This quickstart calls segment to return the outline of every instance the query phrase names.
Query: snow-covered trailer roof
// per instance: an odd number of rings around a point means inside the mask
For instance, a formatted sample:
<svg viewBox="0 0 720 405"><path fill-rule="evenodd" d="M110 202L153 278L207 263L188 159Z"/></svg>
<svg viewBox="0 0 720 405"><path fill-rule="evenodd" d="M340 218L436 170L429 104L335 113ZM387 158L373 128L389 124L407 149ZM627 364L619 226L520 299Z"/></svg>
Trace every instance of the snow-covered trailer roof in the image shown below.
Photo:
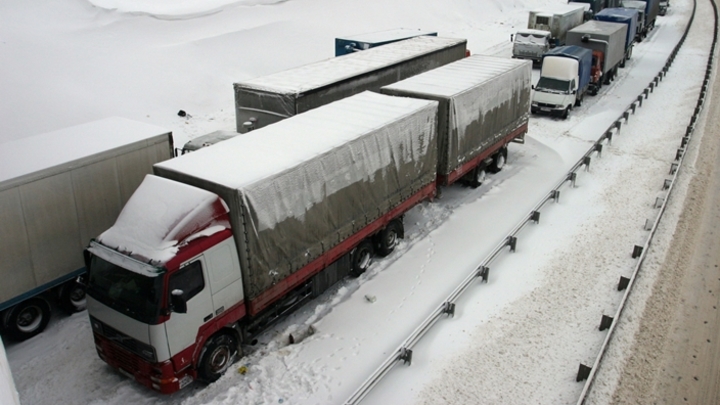
<svg viewBox="0 0 720 405"><path fill-rule="evenodd" d="M155 143L166 143L171 135L169 130L157 126L120 117L111 117L46 133L27 137L0 144L0 190L25 182L31 181L104 159L108 155L116 155Z"/></svg>
<svg viewBox="0 0 720 405"><path fill-rule="evenodd" d="M475 55L464 59L384 87L380 91L386 94L435 100L439 101L438 156L438 174L445 175L481 153L500 139L526 123L529 118L532 65L531 61L479 55Z"/></svg>
<svg viewBox="0 0 720 405"><path fill-rule="evenodd" d="M460 59L465 56L467 40L428 36L422 36L388 44L352 54L344 55L234 84L235 95L237 131L246 132L243 123L254 117L257 121L255 126L260 127L366 90L376 90L385 85Z"/></svg>
<svg viewBox="0 0 720 405"><path fill-rule="evenodd" d="M419 36L437 36L437 32L431 31L425 31L417 29L401 28L393 29L366 33L343 36L335 38L335 56L339 56L367 49L386 44Z"/></svg>
<svg viewBox="0 0 720 405"><path fill-rule="evenodd" d="M437 102L394 97L365 92L225 141L217 147L207 148L155 165L156 174L210 191L222 197L229 207L248 296L252 299L283 278L288 276L390 210L435 179Z"/></svg>

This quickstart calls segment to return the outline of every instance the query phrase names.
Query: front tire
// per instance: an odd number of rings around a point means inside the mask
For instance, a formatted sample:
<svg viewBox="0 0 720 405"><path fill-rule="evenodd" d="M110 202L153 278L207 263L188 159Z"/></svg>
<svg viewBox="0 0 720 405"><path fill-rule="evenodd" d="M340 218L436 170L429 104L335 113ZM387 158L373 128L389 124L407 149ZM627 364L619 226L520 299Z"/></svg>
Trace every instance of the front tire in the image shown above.
<svg viewBox="0 0 720 405"><path fill-rule="evenodd" d="M234 361L239 351L237 342L234 336L228 333L221 333L210 338L206 343L201 354L198 366L198 378L207 383L216 382Z"/></svg>
<svg viewBox="0 0 720 405"><path fill-rule="evenodd" d="M34 297L18 304L5 312L2 318L3 328L11 339L18 341L23 341L35 336L43 331L48 324L51 314L51 308L48 302L44 298Z"/></svg>

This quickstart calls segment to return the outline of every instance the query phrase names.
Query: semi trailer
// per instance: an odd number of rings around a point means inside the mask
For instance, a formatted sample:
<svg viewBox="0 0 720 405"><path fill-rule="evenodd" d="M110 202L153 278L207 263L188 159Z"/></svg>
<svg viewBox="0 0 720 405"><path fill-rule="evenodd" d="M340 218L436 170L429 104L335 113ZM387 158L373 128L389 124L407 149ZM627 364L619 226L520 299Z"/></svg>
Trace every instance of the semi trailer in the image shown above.
<svg viewBox="0 0 720 405"><path fill-rule="evenodd" d="M108 364L146 386L162 393L172 393L197 380L215 381L260 331L282 316L320 293L347 275L359 276L369 267L373 254L390 255L404 233L402 218L406 210L436 195L437 137L437 101L404 98L364 92L227 140L217 147L204 148L155 165L123 209L114 224L91 242L85 253L89 269L87 306L98 355Z"/></svg>
<svg viewBox="0 0 720 405"><path fill-rule="evenodd" d="M475 55L381 88L381 93L390 95L438 101L438 163L437 168L438 184L443 187L462 179L473 187L481 186L487 172L496 173L502 169L506 161L510 142L524 142L524 137L528 130L532 69L532 62L489 56Z"/></svg>
<svg viewBox="0 0 720 405"><path fill-rule="evenodd" d="M437 32L403 28L387 30L382 31L352 35L335 38L335 56L339 56L369 49L379 46L419 36L437 36Z"/></svg>
<svg viewBox="0 0 720 405"><path fill-rule="evenodd" d="M377 91L383 86L458 60L467 55L467 40L430 36L417 37L350 54L329 59L234 84L237 132L243 133L252 130L366 90Z"/></svg>
<svg viewBox="0 0 720 405"><path fill-rule="evenodd" d="M84 286L76 280L86 273L82 253L89 240L113 223L125 203L155 163L172 158L173 144L170 130L116 116L2 144L0 148L0 258L0 278L0 325L7 336L15 340L25 340L42 332L50 319L52 302L69 312L75 312L85 308Z"/></svg>

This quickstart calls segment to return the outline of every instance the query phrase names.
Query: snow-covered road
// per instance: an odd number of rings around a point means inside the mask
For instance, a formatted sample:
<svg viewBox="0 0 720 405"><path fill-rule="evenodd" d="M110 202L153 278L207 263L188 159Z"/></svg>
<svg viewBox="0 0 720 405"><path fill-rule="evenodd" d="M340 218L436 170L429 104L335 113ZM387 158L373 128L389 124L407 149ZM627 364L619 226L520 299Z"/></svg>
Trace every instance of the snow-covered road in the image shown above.
<svg viewBox="0 0 720 405"><path fill-rule="evenodd" d="M209 404L262 403L341 404L405 338L503 238L639 94L660 69L682 33L692 8L691 0L674 0L669 14L661 18L650 37L636 46L633 57L615 82L574 110L567 121L546 117L533 117L526 145L511 145L508 166L477 190L456 186L445 189L441 199L413 208L406 217L406 238L391 256L377 261L361 278L346 280L264 335L260 345L239 363L248 367L246 375L232 370L211 386L194 385L171 397L159 396L109 369L96 355L86 313L56 318L45 333L26 342L7 344L8 356L22 404L160 404L164 403ZM364 401L369 404L464 403L543 404L574 403L582 387L574 378L579 363L592 361L604 336L597 328L602 314L613 313L621 295L614 289L618 279L632 268L631 248L643 240L645 219L653 216L653 206L693 107L705 66L709 39L696 30L668 75L598 159L593 159L590 172L581 172L576 188L563 188L559 204L550 204L542 213L540 224L527 227L520 236L516 253L504 255L493 264L488 284L477 284L459 301L455 317L440 322L416 347L411 367L399 365ZM398 12L413 8L406 24L429 24L427 14L435 12L441 27L469 38L471 46L501 53L509 22L521 23L528 7L550 3L542 0L493 5L492 13L469 6L448 6L440 13L429 2L427 7L398 5ZM322 26L327 11L320 5L298 0L275 5L274 14L261 7L244 9L247 20L254 11L257 24L291 32L300 25L313 26L310 38L334 36ZM162 119L183 136L197 135L219 123L230 123L231 108L222 112L203 105L207 95L194 102L201 113L186 121ZM143 33L174 20L150 21L143 14L131 16L96 11L100 33L105 25L131 25ZM200 18L180 20L189 29L216 35L230 15L237 15L240 5ZM271 71L268 64L276 57L278 65L292 65L289 56L265 53L248 60L223 61L224 73L232 63L243 65L247 76ZM230 48L221 40L182 45L197 57L199 47L214 55ZM297 345L287 345L287 334L311 324L317 332ZM317 43L297 60L312 61L319 52ZM153 98L165 108L178 109L165 100ZM222 85L229 88L232 78L225 72ZM611 374L603 393L612 392ZM130 100L118 105L130 112ZM210 70L207 59L197 69ZM173 69L168 63L151 69ZM294 37L296 47L308 45ZM170 84L148 83L162 89ZM148 72L148 82L158 73ZM19 127L27 117L12 124ZM165 4L167 15L174 7Z"/></svg>

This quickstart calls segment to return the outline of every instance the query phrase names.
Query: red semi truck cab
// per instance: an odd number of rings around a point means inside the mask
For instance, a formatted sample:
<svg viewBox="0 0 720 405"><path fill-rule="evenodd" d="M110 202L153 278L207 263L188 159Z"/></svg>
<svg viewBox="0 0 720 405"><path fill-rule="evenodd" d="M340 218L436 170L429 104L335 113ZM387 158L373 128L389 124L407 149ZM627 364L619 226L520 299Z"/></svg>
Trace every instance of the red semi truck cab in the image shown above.
<svg viewBox="0 0 720 405"><path fill-rule="evenodd" d="M227 205L217 196L205 191L154 176L148 176L128 203L115 225L90 244L88 251L90 274L88 288L88 308L97 351L100 357L110 365L148 387L164 393L173 393L198 378L213 380L227 367L234 353L226 349L201 353L208 339L221 329L245 316L245 308L240 268L229 222ZM240 339L237 331L228 328L227 333L236 348ZM146 215L147 207L163 207L154 215ZM155 222L146 222L154 216Z"/></svg>

